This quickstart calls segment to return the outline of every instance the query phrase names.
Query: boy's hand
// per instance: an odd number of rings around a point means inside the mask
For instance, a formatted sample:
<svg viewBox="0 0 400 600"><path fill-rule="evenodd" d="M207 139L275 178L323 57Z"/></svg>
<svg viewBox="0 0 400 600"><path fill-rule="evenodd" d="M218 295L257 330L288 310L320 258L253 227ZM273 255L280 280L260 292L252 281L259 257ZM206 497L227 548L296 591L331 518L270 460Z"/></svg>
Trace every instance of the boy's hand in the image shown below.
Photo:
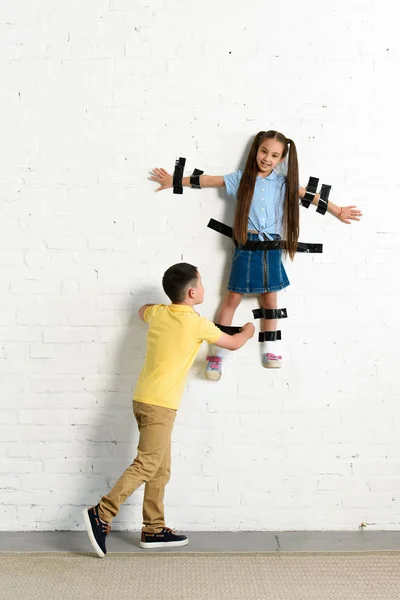
<svg viewBox="0 0 400 600"><path fill-rule="evenodd" d="M214 344L219 347L225 348L231 350L237 350L243 346L248 340L254 336L255 330L253 323L247 323L241 328L240 332L233 335L222 333L220 337Z"/></svg>
<svg viewBox="0 0 400 600"><path fill-rule="evenodd" d="M160 184L160 187L155 190L156 192L170 188L173 186L173 176L166 171L165 169L161 168L154 168L151 174L150 180L155 181Z"/></svg>
<svg viewBox="0 0 400 600"><path fill-rule="evenodd" d="M253 337L255 332L255 328L253 324L254 323L248 322L242 327L242 331L246 333L247 334L249 339Z"/></svg>

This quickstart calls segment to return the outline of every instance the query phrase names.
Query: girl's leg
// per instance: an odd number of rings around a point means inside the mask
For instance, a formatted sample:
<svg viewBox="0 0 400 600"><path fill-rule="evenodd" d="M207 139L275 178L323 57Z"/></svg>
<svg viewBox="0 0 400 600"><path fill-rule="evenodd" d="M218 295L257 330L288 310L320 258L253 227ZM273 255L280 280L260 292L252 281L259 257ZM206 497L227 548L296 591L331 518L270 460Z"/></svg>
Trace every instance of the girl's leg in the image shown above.
<svg viewBox="0 0 400 600"><path fill-rule="evenodd" d="M222 325L229 326L232 324L234 315L242 299L243 294L238 293L234 292L228 291L223 300L220 308L219 315L216 322Z"/></svg>
<svg viewBox="0 0 400 600"><path fill-rule="evenodd" d="M221 325L230 326L232 323L235 312L240 303L242 298L242 294L228 291L223 300L218 314L217 323ZM214 345L210 347L210 354L207 358L206 374L206 378L216 381L220 379L221 375L222 359L226 354L227 350L221 348Z"/></svg>
<svg viewBox="0 0 400 600"><path fill-rule="evenodd" d="M281 357L278 349L279 345L279 341L266 341L262 343L262 352L263 366L270 368L277 368L281 367ZM260 301L261 307L267 309L277 309L277 292L261 293ZM273 332L277 330L277 319L262 319L261 324L261 332Z"/></svg>
<svg viewBox="0 0 400 600"><path fill-rule="evenodd" d="M261 294L260 301L261 307L267 309L277 309L277 292L269 292ZM261 319L261 331L276 331L277 327L277 319Z"/></svg>

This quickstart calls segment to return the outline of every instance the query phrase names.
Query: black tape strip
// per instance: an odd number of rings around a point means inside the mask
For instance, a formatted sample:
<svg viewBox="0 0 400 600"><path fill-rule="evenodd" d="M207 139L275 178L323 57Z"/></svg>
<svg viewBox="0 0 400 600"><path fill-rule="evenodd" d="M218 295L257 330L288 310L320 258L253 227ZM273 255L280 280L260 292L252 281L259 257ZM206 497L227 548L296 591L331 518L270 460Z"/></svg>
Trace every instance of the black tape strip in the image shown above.
<svg viewBox="0 0 400 600"><path fill-rule="evenodd" d="M245 242L247 243L240 247L241 250L247 250L251 251L260 250L264 251L267 250L278 250L276 249L285 250L286 248L286 241L280 240L269 240L267 241L251 241ZM323 245L318 243L308 243L298 242L296 252L307 253L322 253L323 249Z"/></svg>
<svg viewBox="0 0 400 600"><path fill-rule="evenodd" d="M230 238L233 238L233 228L211 218L207 226L217 232Z"/></svg>
<svg viewBox="0 0 400 600"><path fill-rule="evenodd" d="M323 215L326 213L328 206L328 200L331 189L332 186L324 184L322 184L320 192L320 197L316 211L318 213Z"/></svg>
<svg viewBox="0 0 400 600"><path fill-rule="evenodd" d="M200 176L205 172L196 168L195 168L190 178L190 183L192 188L197 189L201 189L200 180Z"/></svg>
<svg viewBox="0 0 400 600"><path fill-rule="evenodd" d="M182 182L185 164L187 158L181 157L175 161L175 167L173 177L173 194L183 194L183 189Z"/></svg>
<svg viewBox="0 0 400 600"><path fill-rule="evenodd" d="M240 250L267 250L286 249L286 242L281 240L275 240L273 241L248 241L245 245L241 246ZM210 220L207 226L217 232L230 238L233 238L233 228L213 219ZM296 252L307 253L323 253L323 245L318 243L308 243L298 242L297 248Z"/></svg>
<svg viewBox="0 0 400 600"><path fill-rule="evenodd" d="M234 335L240 332L242 328L241 327L233 326L226 326L215 323L215 324L222 332L227 334L230 335Z"/></svg>
<svg viewBox="0 0 400 600"><path fill-rule="evenodd" d="M322 253L323 251L323 244L317 243L308 243L298 242L297 248L296 252L309 253Z"/></svg>
<svg viewBox="0 0 400 600"><path fill-rule="evenodd" d="M276 319L287 318L287 308L279 309L271 309L259 308L252 310L255 319L261 318L268 319Z"/></svg>
<svg viewBox="0 0 400 600"><path fill-rule="evenodd" d="M258 342L282 340L281 339L281 332L279 329L278 331L264 332L260 332Z"/></svg>
<svg viewBox="0 0 400 600"><path fill-rule="evenodd" d="M301 199L301 205L306 208L308 208L314 199L316 194L318 185L319 179L314 177L310 177L306 189L307 190L305 195L303 199Z"/></svg>

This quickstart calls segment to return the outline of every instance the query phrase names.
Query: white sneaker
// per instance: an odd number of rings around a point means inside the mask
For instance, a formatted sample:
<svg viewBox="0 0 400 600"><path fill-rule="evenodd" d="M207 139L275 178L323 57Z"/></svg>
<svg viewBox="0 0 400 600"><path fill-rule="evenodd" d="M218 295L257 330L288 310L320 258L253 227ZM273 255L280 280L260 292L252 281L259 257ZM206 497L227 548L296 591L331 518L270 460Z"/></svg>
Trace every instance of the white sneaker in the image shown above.
<svg viewBox="0 0 400 600"><path fill-rule="evenodd" d="M207 356L207 363L205 373L206 378L210 380L217 381L221 378L222 372L222 358L217 356Z"/></svg>
<svg viewBox="0 0 400 600"><path fill-rule="evenodd" d="M264 368L281 368L282 366L282 356L278 356L272 353L264 353L262 356L262 363Z"/></svg>

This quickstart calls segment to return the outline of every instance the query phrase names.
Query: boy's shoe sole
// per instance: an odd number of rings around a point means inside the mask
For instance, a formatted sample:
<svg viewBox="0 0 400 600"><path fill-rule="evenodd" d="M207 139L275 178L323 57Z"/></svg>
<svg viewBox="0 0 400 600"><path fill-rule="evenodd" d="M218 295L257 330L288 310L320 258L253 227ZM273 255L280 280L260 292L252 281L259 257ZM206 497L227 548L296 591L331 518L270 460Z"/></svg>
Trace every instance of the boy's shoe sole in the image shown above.
<svg viewBox="0 0 400 600"><path fill-rule="evenodd" d="M140 547L146 549L152 548L171 547L186 546L190 540L186 539L184 540L172 542L140 542Z"/></svg>
<svg viewBox="0 0 400 600"><path fill-rule="evenodd" d="M97 542L93 533L90 518L88 513L88 509L84 509L82 515L83 513L84 520L86 525L88 536L93 548L97 554L100 558L104 558L105 554L100 547Z"/></svg>

